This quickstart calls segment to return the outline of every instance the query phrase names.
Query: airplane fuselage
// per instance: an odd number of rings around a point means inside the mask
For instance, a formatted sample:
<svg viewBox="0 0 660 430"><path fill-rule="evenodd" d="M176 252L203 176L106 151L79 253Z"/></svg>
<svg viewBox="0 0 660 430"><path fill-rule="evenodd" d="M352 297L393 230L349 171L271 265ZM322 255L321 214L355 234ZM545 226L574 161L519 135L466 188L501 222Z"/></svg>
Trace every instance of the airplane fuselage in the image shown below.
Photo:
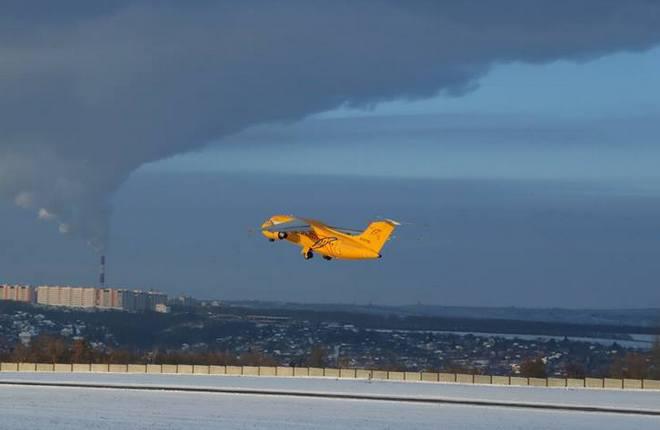
<svg viewBox="0 0 660 430"><path fill-rule="evenodd" d="M371 237L363 234L355 235L345 233L332 228L318 221L305 219L298 219L307 223L307 227L302 231L276 231L277 225L287 223L297 218L282 215L272 217L262 225L262 234L270 240L286 240L300 247L303 255L306 259L311 257L315 252L327 259L377 259L381 257L380 250L371 245ZM369 235L378 234L377 229L368 230Z"/></svg>

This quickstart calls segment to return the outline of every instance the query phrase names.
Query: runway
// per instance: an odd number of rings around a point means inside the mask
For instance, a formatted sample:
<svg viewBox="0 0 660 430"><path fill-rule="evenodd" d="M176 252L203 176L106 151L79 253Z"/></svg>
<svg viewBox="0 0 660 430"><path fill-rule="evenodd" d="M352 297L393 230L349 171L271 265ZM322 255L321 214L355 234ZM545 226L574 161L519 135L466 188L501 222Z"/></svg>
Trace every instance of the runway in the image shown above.
<svg viewBox="0 0 660 430"><path fill-rule="evenodd" d="M10 381L0 380L0 385L5 386L48 387L97 389L145 391L162 391L192 393L249 395L311 398L326 399L355 400L394 402L410 403L479 406L526 409L619 414L655 416L660 417L660 410L637 408L622 408L602 406L573 405L561 404L483 400L435 397L419 397L388 395L361 394L304 391L233 388L211 387L199 387L160 385L130 385L114 384L23 381Z"/></svg>
<svg viewBox="0 0 660 430"><path fill-rule="evenodd" d="M371 429L424 429L441 427L445 429L509 429L513 428L617 430L623 428L650 430L660 428L660 392L477 386L431 383L341 380L318 378L285 378L218 376L97 374L15 374L1 373L0 378L0 403L4 407L0 428L23 430L37 428L98 430L211 428L244 429L248 428L287 429L313 428L328 429L360 428Z"/></svg>

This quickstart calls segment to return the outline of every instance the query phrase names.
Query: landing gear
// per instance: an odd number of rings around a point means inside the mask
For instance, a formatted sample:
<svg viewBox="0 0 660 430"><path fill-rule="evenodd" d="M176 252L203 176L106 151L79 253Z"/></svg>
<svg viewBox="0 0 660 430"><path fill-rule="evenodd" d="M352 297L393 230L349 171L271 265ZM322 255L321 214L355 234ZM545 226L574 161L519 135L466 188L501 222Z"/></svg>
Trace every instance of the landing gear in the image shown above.
<svg viewBox="0 0 660 430"><path fill-rule="evenodd" d="M307 250L307 251L303 253L303 256L305 260L309 260L309 259L313 258L314 255L312 251L311 250Z"/></svg>
<svg viewBox="0 0 660 430"><path fill-rule="evenodd" d="M332 260L332 257L325 255L324 254L323 259L324 259L328 261Z"/></svg>
<svg viewBox="0 0 660 430"><path fill-rule="evenodd" d="M269 238L269 240L268 238L269 242L275 242L275 239Z"/></svg>

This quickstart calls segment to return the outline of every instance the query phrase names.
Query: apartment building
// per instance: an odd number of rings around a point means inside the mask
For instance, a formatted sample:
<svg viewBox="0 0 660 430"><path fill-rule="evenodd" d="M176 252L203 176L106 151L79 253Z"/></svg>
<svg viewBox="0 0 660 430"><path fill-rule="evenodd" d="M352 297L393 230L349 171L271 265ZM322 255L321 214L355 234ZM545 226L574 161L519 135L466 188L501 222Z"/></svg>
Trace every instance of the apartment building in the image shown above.
<svg viewBox="0 0 660 430"><path fill-rule="evenodd" d="M138 312L147 310L162 311L164 306L167 302L167 295L159 292L108 288L92 288L61 286L39 286L36 291L37 303L42 305L72 307L77 308L87 308L110 309Z"/></svg>
<svg viewBox="0 0 660 430"><path fill-rule="evenodd" d="M18 285L0 284L0 300L4 300L25 302L30 303L34 302L35 296L34 289L32 286L24 285Z"/></svg>
<svg viewBox="0 0 660 430"><path fill-rule="evenodd" d="M39 286L37 289L37 303L40 304L54 306L60 306L80 308L92 308L96 307L96 288L90 288L63 286Z"/></svg>

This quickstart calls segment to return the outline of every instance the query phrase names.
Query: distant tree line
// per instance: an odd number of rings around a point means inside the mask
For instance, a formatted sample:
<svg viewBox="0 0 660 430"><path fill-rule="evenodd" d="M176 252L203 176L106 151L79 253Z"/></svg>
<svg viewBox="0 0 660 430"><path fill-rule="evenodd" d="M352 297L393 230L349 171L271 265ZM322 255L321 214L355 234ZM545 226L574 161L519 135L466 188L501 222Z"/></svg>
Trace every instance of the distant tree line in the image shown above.
<svg viewBox="0 0 660 430"><path fill-rule="evenodd" d="M154 349L146 351L128 348L110 348L100 349L94 348L86 339L79 339L71 340L64 337L52 335L42 335L32 339L29 345L18 343L8 351L0 354L0 360L4 362L70 363L128 364L133 363L184 364L273 366L278 364L272 357L257 350L251 350L239 355L224 351L211 351L203 352L179 350L175 351Z"/></svg>
<svg viewBox="0 0 660 430"><path fill-rule="evenodd" d="M570 362L566 365L562 376L573 378L583 378L587 376L606 377L621 379L625 378L636 379L653 379L660 380L660 338L658 338L649 352L628 352L621 356L615 357L608 368L600 374L595 374L592 372L588 372L582 364L574 362ZM546 369L546 364L541 357L525 358L520 365L520 375L526 377L535 377L544 378L548 376Z"/></svg>
<svg viewBox="0 0 660 430"><path fill-rule="evenodd" d="M18 343L4 353L0 353L0 361L7 362L72 363L129 364L146 364L150 363L165 364L272 366L281 365L304 367L349 367L348 360L340 356L331 356L324 345L315 345L304 355L290 362L283 363L257 349L251 349L239 355L229 351L204 351L170 350L157 348L144 351L127 348L95 348L85 339L71 339L55 335L42 335L34 338L29 345ZM608 369L599 374L587 371L581 363L570 362L565 366L562 377L581 378L588 376L641 379L660 379L660 338L648 352L629 352L613 359ZM549 376L546 369L546 363L542 357L527 357L520 362L519 376L544 378ZM443 368L426 370L457 373L480 374L481 370L464 364L449 363ZM411 370L397 362L396 357L385 357L378 370L402 371Z"/></svg>

